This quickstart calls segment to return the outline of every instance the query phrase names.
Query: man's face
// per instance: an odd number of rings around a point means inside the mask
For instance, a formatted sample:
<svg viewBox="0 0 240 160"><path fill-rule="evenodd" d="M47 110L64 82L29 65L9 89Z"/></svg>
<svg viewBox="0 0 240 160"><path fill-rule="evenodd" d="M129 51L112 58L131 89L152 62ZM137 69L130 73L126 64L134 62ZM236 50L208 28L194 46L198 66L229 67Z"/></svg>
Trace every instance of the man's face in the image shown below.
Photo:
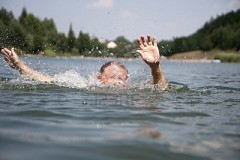
<svg viewBox="0 0 240 160"><path fill-rule="evenodd" d="M120 67L114 64L111 64L111 65L105 68L103 72L99 74L98 78L101 82L103 84L110 84L122 86L125 86L127 82L127 73L128 75L127 71Z"/></svg>

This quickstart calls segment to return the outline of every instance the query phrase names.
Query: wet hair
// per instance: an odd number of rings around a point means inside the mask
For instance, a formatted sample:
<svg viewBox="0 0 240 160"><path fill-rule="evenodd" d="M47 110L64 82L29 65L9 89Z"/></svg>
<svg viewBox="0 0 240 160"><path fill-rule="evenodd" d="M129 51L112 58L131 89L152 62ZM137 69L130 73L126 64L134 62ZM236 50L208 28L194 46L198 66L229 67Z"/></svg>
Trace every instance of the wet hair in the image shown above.
<svg viewBox="0 0 240 160"><path fill-rule="evenodd" d="M105 63L100 69L99 73L102 74L107 67L114 64L115 65L121 68L122 69L128 74L128 70L127 69L122 63L113 61L108 61L110 62ZM128 77L127 75L126 78Z"/></svg>

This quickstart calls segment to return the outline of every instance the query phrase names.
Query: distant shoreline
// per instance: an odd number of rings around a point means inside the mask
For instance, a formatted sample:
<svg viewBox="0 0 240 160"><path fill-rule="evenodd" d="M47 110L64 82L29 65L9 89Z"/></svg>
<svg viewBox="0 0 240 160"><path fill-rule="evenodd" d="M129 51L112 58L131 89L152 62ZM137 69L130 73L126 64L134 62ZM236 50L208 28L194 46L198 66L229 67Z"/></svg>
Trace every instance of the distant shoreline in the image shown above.
<svg viewBox="0 0 240 160"><path fill-rule="evenodd" d="M193 51L187 52L177 53L173 55L168 57L164 57L163 55L162 60L164 61L183 62L195 62L210 63L229 62L235 62L239 63L240 61L240 52L235 51L231 50L225 51L217 50L207 51L195 50L197 51ZM115 56L109 57L87 57L80 55L62 54L54 56L48 56L43 54L43 55L24 54L25 56L32 57L43 57L62 58L82 59L110 59L112 58L131 61L132 60L136 59L137 58L119 57L113 57Z"/></svg>
<svg viewBox="0 0 240 160"><path fill-rule="evenodd" d="M204 62L209 63L214 62L218 63L219 61L222 62L240 62L240 53L239 51L229 50L225 51L217 50L206 51L196 50L197 51L193 51L180 53L175 54L167 58L168 60L173 61L190 62Z"/></svg>

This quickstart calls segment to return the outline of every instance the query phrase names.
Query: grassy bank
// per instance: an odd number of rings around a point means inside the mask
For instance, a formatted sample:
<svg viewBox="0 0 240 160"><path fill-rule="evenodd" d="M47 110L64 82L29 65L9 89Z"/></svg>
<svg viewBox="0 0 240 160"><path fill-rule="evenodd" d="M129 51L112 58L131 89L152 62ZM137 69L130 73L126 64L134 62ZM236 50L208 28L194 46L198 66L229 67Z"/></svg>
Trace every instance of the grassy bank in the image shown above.
<svg viewBox="0 0 240 160"><path fill-rule="evenodd" d="M223 62L240 62L240 54L228 53L218 53L220 54L216 54L214 57L214 59L218 59L222 61Z"/></svg>
<svg viewBox="0 0 240 160"><path fill-rule="evenodd" d="M222 61L223 62L240 62L240 52L229 50L231 51L224 51L218 50L206 51L196 50L198 51L194 51L179 53L175 54L169 57L168 58L168 59L173 60L212 60L217 59Z"/></svg>

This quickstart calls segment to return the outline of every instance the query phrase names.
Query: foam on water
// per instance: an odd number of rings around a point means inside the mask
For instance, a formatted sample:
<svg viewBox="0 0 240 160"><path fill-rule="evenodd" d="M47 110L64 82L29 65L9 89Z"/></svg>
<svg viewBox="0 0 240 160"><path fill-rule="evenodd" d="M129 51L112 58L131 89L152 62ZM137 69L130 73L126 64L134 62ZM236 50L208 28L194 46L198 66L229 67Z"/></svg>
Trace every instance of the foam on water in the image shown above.
<svg viewBox="0 0 240 160"><path fill-rule="evenodd" d="M61 73L54 75L54 80L56 85L65 87L74 88L87 88L93 86L98 86L100 83L97 79L95 74L94 73L90 75L90 76L86 78L87 77L82 76L77 72L74 70L70 70L63 73Z"/></svg>
<svg viewBox="0 0 240 160"><path fill-rule="evenodd" d="M80 89L91 89L95 87L108 88L119 88L119 87L120 86L110 85L106 85L101 84L99 80L95 77L97 77L97 73L93 73L91 74L87 77L82 76L81 74L74 70L70 70L63 73L61 73L54 75L54 84L64 87ZM132 82L134 81L129 80L128 83L129 84L125 87L120 87L120 88L129 89L146 90L144 89L157 90L163 91L163 88L154 86L150 80L143 80ZM131 76L135 77L138 75L133 75Z"/></svg>
<svg viewBox="0 0 240 160"><path fill-rule="evenodd" d="M120 87L115 85L111 85L101 84L101 83L97 78L97 73L91 73L87 76L84 76L76 71L77 70L67 70L69 71L59 73L54 75L53 74L54 81L51 83L42 82L31 80L30 80L23 75L19 76L18 78L8 79L1 79L0 88L2 89L13 90L18 89L16 90L27 89L31 90L34 89L46 89L59 87L58 88L64 87L62 88L81 89L85 89L90 91L97 90L95 91L109 92L111 89L115 91L116 89L133 91L139 91L143 90L147 91L160 91L160 93L163 89L159 86L157 87L153 85L150 79L150 77L144 79L141 75L139 75L136 73L130 75L127 86L123 87ZM179 84L177 88L175 83L172 89L174 90L180 87L181 88L185 86Z"/></svg>

